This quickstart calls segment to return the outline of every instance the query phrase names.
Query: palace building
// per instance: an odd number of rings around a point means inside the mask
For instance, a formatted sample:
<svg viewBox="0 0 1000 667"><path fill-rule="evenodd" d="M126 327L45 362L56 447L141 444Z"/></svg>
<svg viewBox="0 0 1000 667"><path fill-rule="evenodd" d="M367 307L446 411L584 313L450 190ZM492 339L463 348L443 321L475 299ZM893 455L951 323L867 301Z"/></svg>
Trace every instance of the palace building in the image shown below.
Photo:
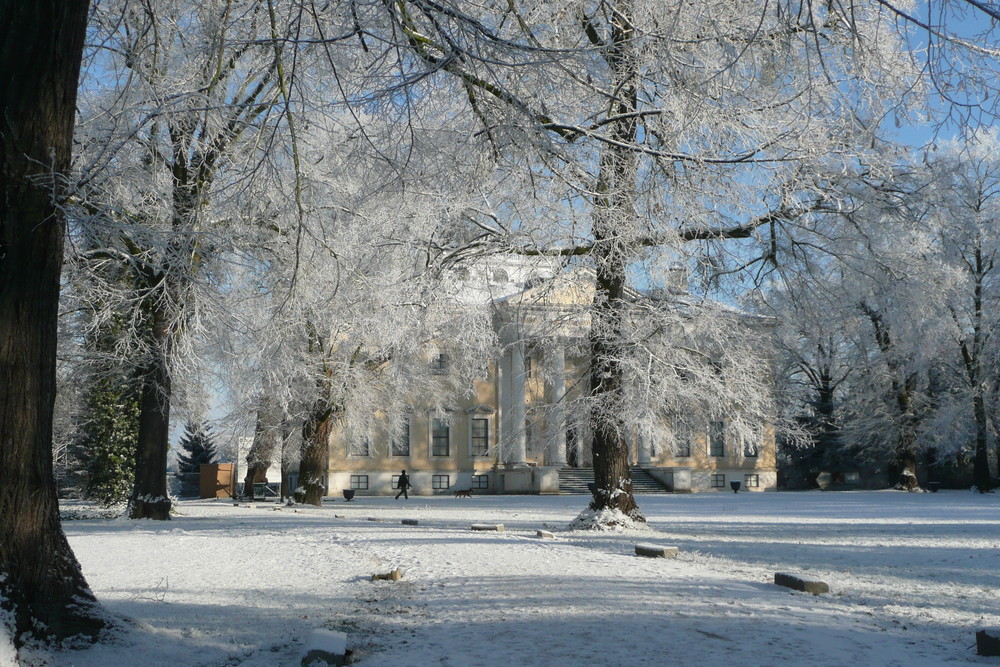
<svg viewBox="0 0 1000 667"><path fill-rule="evenodd" d="M587 382L589 313L593 297L593 273L584 267L565 271L510 256L482 262L463 270L456 279L455 303L488 304L503 354L490 363L487 376L475 381L470 393L441 407L429 408L414 397L403 415L387 415L381 432L349 436L341 429L331 434L327 494L338 496L347 489L358 495L394 495L400 470L406 469L415 495L431 495L470 489L476 494L549 494L584 491L592 459L583 406ZM774 429L762 423L754 437L732 437L725 418L705 418L697 428L674 429L669 444L654 433L629 435L629 444L635 489L680 492L729 491L734 481L747 491L774 490L776 481ZM426 361L432 373L446 382L452 365L462 352L443 341L427 353ZM692 307L679 289L664 307ZM739 313L748 326L768 327L766 319ZM655 298L635 292L634 299Z"/></svg>

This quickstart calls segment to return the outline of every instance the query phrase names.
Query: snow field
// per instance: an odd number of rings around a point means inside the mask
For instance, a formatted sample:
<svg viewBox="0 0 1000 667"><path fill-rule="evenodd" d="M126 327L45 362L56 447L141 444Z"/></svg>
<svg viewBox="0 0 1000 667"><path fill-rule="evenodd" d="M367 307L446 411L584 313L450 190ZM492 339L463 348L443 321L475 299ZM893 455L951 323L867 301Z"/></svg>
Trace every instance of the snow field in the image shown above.
<svg viewBox="0 0 1000 667"><path fill-rule="evenodd" d="M447 666L724 664L736 660L745 665L891 665L1000 664L1000 659L975 655L974 631L1000 624L1000 497L964 493L845 492L839 493L707 494L638 497L651 529L616 532L570 532L565 528L585 504L585 497L477 497L457 503L451 497L362 498L313 508L234 507L223 501L182 501L178 517L166 524L120 520L67 521L65 527L93 591L112 613L135 619L136 625L91 650L31 655L38 665L161 665L297 665L308 633L319 627L347 632L354 665L443 665ZM816 597L772 585L775 571L799 572L829 583L832 593ZM634 554L635 543L679 546L676 559L642 558ZM402 581L369 581L372 574L399 567L405 572ZM505 533L470 531L472 523L504 523ZM555 539L538 539L537 529L553 531ZM420 520L417 526L402 525L403 518Z"/></svg>

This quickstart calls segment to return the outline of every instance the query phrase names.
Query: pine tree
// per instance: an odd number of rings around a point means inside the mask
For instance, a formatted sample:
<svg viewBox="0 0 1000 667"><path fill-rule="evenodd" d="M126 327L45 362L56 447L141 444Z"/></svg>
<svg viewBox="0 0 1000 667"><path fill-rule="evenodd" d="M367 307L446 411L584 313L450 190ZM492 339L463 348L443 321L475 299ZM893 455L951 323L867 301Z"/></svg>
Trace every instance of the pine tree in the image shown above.
<svg viewBox="0 0 1000 667"><path fill-rule="evenodd" d="M185 427L185 432L179 444L181 451L177 454L179 472L183 474L198 473L202 464L210 464L215 462L217 454L210 429L204 423L197 423L189 420Z"/></svg>

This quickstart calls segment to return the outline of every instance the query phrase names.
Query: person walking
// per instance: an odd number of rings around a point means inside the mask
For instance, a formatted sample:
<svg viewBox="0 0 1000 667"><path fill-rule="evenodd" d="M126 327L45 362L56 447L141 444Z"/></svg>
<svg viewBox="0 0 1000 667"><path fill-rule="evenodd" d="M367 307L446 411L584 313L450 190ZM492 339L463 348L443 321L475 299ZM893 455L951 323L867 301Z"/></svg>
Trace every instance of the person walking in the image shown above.
<svg viewBox="0 0 1000 667"><path fill-rule="evenodd" d="M404 499L408 499L407 489L411 487L407 473L404 468L401 473L398 479L397 487L399 491L395 497L395 499L399 499L400 495L404 495Z"/></svg>

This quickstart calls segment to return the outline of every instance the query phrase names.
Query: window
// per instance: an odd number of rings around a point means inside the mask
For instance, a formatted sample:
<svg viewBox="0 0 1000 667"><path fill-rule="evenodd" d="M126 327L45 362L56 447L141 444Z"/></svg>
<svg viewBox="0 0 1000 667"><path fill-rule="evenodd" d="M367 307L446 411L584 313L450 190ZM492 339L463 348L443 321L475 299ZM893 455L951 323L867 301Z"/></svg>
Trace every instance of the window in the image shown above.
<svg viewBox="0 0 1000 667"><path fill-rule="evenodd" d="M349 442L348 449L348 456L359 457L366 457L370 456L370 440L367 438L354 438Z"/></svg>
<svg viewBox="0 0 1000 667"><path fill-rule="evenodd" d="M398 489L399 480L400 476L399 474L395 474L391 476L391 488L394 489Z"/></svg>
<svg viewBox="0 0 1000 667"><path fill-rule="evenodd" d="M760 484L758 474L744 474L744 485L748 488L759 488Z"/></svg>
<svg viewBox="0 0 1000 667"><path fill-rule="evenodd" d="M715 457L725 457L725 431L724 422L720 421L712 421L709 426L709 455Z"/></svg>
<svg viewBox="0 0 1000 667"><path fill-rule="evenodd" d="M541 370L541 366L538 362L539 355L539 351L533 348L528 348L524 354L524 372L525 378L536 378L540 376Z"/></svg>
<svg viewBox="0 0 1000 667"><path fill-rule="evenodd" d="M400 430L393 439L392 443L391 456L396 457L410 457L410 418L405 418Z"/></svg>
<svg viewBox="0 0 1000 667"><path fill-rule="evenodd" d="M725 474L717 473L713 473L711 476L711 488L725 488Z"/></svg>
<svg viewBox="0 0 1000 667"><path fill-rule="evenodd" d="M356 490L366 490L369 488L368 483L368 475L350 475L350 488Z"/></svg>
<svg viewBox="0 0 1000 667"><path fill-rule="evenodd" d="M432 435L431 452L432 456L450 456L450 426L446 420L435 417L432 421Z"/></svg>
<svg viewBox="0 0 1000 667"><path fill-rule="evenodd" d="M431 371L435 374L447 374L449 367L449 358L447 353L441 352L433 355L431 359Z"/></svg>
<svg viewBox="0 0 1000 667"><path fill-rule="evenodd" d="M524 428L526 449L526 453L533 456L541 454L537 447L540 445L539 438L536 438L535 430L533 427L532 416L530 416L526 419Z"/></svg>
<svg viewBox="0 0 1000 667"><path fill-rule="evenodd" d="M487 456L489 448L489 419L485 418L472 418L470 421L470 426L471 456Z"/></svg>
<svg viewBox="0 0 1000 667"><path fill-rule="evenodd" d="M432 476L432 489L439 490L450 489L450 476L445 474L436 474Z"/></svg>
<svg viewBox="0 0 1000 667"><path fill-rule="evenodd" d="M759 426L753 429L753 434L744 440L743 445L743 456L747 458L757 458L760 447L760 443L762 440L762 430Z"/></svg>
<svg viewBox="0 0 1000 667"><path fill-rule="evenodd" d="M674 456L678 458L691 457L691 434L690 429L684 426L680 426L675 430L674 437Z"/></svg>
<svg viewBox="0 0 1000 667"><path fill-rule="evenodd" d="M488 475L472 475L471 489L489 489L488 479Z"/></svg>

